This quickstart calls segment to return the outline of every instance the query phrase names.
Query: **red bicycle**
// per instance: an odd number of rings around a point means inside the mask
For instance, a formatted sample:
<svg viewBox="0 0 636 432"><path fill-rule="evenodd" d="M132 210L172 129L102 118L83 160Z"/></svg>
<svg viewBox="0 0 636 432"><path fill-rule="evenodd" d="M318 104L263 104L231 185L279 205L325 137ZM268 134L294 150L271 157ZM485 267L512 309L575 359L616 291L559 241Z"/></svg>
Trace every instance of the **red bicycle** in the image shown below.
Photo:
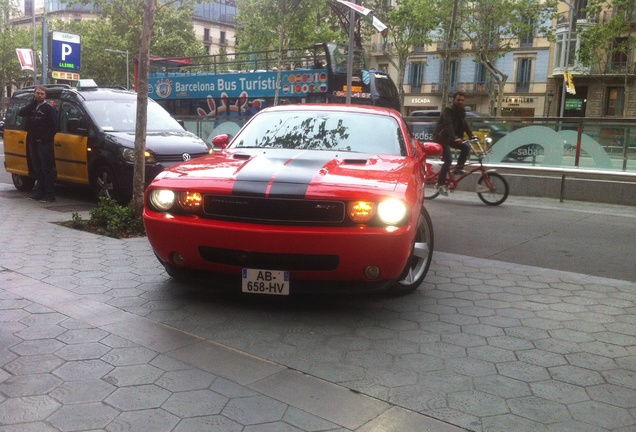
<svg viewBox="0 0 636 432"><path fill-rule="evenodd" d="M467 162L462 168L466 171L462 174L454 174L453 169L459 168L453 166L449 171L444 185L448 191L452 191L456 189L459 182L474 173L478 173L480 177L477 181L476 188L476 192L482 202L488 205L496 206L502 204L507 198L509 194L509 186L504 177L493 169L486 169L483 165L483 160L487 153L481 144L479 139L465 140L475 151L478 162ZM425 199L432 199L436 197L440 194L436 187L441 167L441 162L426 162Z"/></svg>

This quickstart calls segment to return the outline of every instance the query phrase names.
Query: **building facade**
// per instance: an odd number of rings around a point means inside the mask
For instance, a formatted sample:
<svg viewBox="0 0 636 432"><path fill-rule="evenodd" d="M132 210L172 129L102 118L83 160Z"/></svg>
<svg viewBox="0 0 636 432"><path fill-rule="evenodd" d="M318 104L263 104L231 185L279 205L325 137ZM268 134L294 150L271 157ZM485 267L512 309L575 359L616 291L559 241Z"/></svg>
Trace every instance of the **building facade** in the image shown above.
<svg viewBox="0 0 636 432"><path fill-rule="evenodd" d="M416 48L409 58L405 71L403 113L407 115L416 110L438 110L447 105L448 101L441 101L444 81L448 80L450 94L456 91L463 91L466 95L466 106L472 110L488 115L494 113L495 99L501 97L502 116L525 117L636 117L636 55L633 48L626 54L609 56L602 65L584 68L576 61L580 43L577 37L577 29L599 24L587 19L585 12L586 0L572 0L572 2L560 2L559 18L552 22L554 41L534 34L517 40L505 55L495 60L495 66L509 76L502 95L496 94L496 89L482 65L475 61L475 54L468 41L462 41L450 47L442 40L433 44ZM388 71L397 83L398 73L388 60L393 48L376 33L368 45L372 66ZM576 95L564 90L564 72L571 73ZM631 31L623 37L636 36L636 11L631 21ZM448 48L450 52L450 73L446 77L445 60ZM606 20L614 13L623 12L608 10L602 16ZM568 35L571 35L570 46L567 50Z"/></svg>

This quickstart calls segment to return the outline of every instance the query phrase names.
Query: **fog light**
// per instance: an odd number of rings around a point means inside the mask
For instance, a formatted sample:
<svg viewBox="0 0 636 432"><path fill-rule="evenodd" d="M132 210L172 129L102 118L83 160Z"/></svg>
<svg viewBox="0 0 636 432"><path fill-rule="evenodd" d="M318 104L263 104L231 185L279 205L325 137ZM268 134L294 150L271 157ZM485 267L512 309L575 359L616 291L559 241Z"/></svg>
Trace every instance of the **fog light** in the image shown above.
<svg viewBox="0 0 636 432"><path fill-rule="evenodd" d="M378 267L374 266L367 266L364 270L364 274L367 279L372 280L378 279L380 276L380 270Z"/></svg>
<svg viewBox="0 0 636 432"><path fill-rule="evenodd" d="M176 252L172 252L171 255L171 260L174 264L178 266L182 266L184 264L185 260L185 258L180 254Z"/></svg>

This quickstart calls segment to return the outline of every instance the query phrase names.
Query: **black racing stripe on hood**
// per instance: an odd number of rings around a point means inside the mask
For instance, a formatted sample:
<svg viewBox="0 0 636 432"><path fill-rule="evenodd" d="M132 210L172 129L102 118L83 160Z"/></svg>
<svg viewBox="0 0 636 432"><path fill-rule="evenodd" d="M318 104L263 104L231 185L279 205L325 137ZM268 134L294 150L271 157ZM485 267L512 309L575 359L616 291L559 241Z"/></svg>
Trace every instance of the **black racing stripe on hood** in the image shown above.
<svg viewBox="0 0 636 432"><path fill-rule="evenodd" d="M308 188L312 180L318 173L321 168L329 161L333 159L333 154L322 154L315 152L307 152L292 160L281 170L275 178L268 196L285 196L297 198L303 198L306 194Z"/></svg>
<svg viewBox="0 0 636 432"><path fill-rule="evenodd" d="M267 191L268 186L271 179L289 159L286 155L280 155L283 157L269 157L266 155L258 155L251 158L247 164L240 170L233 187L233 195L258 196L265 196Z"/></svg>
<svg viewBox="0 0 636 432"><path fill-rule="evenodd" d="M266 153L256 155L242 168L237 176L233 189L233 195L258 196L280 196L298 198L304 197L312 179L316 176L320 169L329 161L334 158L334 154L330 152L325 153L306 151L284 151L280 152L275 151L270 154ZM268 194L270 182L272 186Z"/></svg>

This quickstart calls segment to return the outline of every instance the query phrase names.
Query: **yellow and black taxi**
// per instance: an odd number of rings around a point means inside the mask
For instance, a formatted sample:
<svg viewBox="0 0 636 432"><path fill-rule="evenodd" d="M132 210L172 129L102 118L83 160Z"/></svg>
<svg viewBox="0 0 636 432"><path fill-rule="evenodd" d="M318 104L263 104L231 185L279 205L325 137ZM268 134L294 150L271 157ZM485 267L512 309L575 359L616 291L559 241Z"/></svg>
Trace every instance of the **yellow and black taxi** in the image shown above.
<svg viewBox="0 0 636 432"><path fill-rule="evenodd" d="M90 80L75 87L64 85L47 85L47 101L56 108L59 116L59 129L54 140L56 171L56 181L93 187L97 195L113 199L125 204L131 197L133 181L137 94L123 89L109 88L99 88ZM202 139L187 131L160 106L152 100L148 100L148 112L145 161L145 177L147 184L159 173L172 165L209 154L211 149ZM12 176L13 183L18 190L29 191L34 187L35 181L28 157L26 118L17 115L18 111L32 100L34 87L17 90L12 96L6 115L4 136L5 168Z"/></svg>

